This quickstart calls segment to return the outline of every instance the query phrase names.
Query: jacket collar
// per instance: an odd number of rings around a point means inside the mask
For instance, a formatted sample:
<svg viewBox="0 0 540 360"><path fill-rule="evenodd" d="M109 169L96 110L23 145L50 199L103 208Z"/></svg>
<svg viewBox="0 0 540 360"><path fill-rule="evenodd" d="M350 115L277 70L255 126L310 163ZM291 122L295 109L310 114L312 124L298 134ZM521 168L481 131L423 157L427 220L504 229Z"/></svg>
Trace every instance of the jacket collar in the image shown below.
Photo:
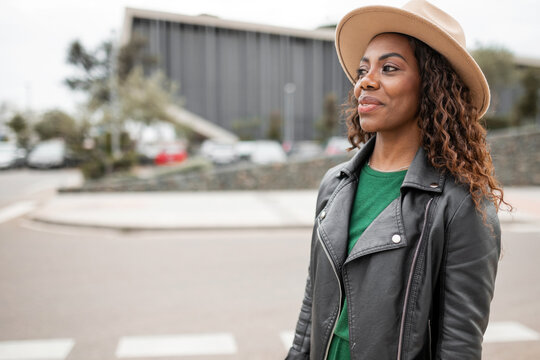
<svg viewBox="0 0 540 360"><path fill-rule="evenodd" d="M402 191L405 188L414 188L430 192L441 193L443 188L445 179L444 174L440 172L431 165L427 157L424 149L420 146L407 172L401 187ZM356 180L361 168L368 160L375 146L375 135L348 161L344 165L338 175L340 177L347 176Z"/></svg>

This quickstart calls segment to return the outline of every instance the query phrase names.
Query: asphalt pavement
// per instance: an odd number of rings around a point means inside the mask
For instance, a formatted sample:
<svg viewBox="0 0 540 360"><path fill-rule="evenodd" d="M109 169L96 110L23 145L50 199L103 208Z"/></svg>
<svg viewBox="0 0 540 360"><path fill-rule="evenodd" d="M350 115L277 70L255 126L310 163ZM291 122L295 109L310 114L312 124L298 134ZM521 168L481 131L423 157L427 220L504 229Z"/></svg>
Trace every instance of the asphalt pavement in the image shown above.
<svg viewBox="0 0 540 360"><path fill-rule="evenodd" d="M293 331L301 302L309 258L309 242L317 191L128 193L100 193L56 194L54 188L81 178L71 171L58 170L54 172L17 171L3 172L0 181L0 358L79 360L131 358L179 358L204 360L231 359L283 359L292 341ZM513 214L501 212L503 249L488 330L485 337L483 360L538 360L540 352L539 287L537 282L540 224L540 187L518 188L506 188L506 198L516 209ZM149 230L125 232L116 230Z"/></svg>
<svg viewBox="0 0 540 360"><path fill-rule="evenodd" d="M32 220L51 224L125 230L176 230L288 228L308 228L312 226L317 192L316 190L288 191L231 191L209 192L151 192L115 193L78 193L58 194L32 209L26 216ZM507 187L505 191L505 198L514 208L513 212L500 211L499 216L502 223L512 227L540 226L540 187Z"/></svg>

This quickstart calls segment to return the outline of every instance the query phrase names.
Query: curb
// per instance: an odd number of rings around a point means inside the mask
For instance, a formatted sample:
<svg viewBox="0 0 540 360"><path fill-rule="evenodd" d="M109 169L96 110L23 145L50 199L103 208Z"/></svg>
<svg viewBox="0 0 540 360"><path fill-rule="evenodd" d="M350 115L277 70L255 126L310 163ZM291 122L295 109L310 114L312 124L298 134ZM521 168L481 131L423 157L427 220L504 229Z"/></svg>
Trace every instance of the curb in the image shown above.
<svg viewBox="0 0 540 360"><path fill-rule="evenodd" d="M222 226L215 226L211 225L205 226L183 226L179 225L175 226L137 226L94 224L72 222L44 219L37 217L27 217L27 220L38 223L50 225L72 227L91 229L108 230L114 230L122 232L153 231L235 231L270 230L297 230L312 229L313 224L304 224L262 225L244 225Z"/></svg>
<svg viewBox="0 0 540 360"><path fill-rule="evenodd" d="M209 224L192 226L179 224L161 225L136 224L132 225L128 224L104 224L96 223L60 220L39 216L33 216L30 214L24 217L30 221L51 225L92 229L113 230L124 232L147 231L220 231L263 230L279 230L302 229L313 229L313 223L301 223L267 224L269 223L234 224L225 226ZM527 214L523 214L517 218L509 214L503 216L499 216L500 225L540 225L540 218Z"/></svg>

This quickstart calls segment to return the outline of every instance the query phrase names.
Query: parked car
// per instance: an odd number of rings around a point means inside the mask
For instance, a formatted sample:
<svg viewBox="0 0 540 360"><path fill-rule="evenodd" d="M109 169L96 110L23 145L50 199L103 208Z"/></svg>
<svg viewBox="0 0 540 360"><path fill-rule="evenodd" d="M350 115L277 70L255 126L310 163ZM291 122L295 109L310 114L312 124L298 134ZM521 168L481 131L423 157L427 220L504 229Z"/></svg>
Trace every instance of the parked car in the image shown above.
<svg viewBox="0 0 540 360"><path fill-rule="evenodd" d="M255 142L253 150L250 158L251 162L258 164L283 163L287 161L287 157L285 152L282 147L279 143L275 141L265 140L261 140Z"/></svg>
<svg viewBox="0 0 540 360"><path fill-rule="evenodd" d="M240 141L235 144L235 148L236 156L239 160L249 160L253 151L255 147L256 142L254 141Z"/></svg>
<svg viewBox="0 0 540 360"><path fill-rule="evenodd" d="M138 160L140 164L153 164L156 158L163 148L163 146L159 143L151 142L153 143L138 143L136 149L138 156Z"/></svg>
<svg viewBox="0 0 540 360"><path fill-rule="evenodd" d="M334 136L329 139L326 146L324 151L326 155L331 155L346 154L348 153L347 149L352 146L351 145L347 138L343 137Z"/></svg>
<svg viewBox="0 0 540 360"><path fill-rule="evenodd" d="M53 139L38 143L31 151L27 158L27 166L35 168L50 168L61 167L65 165L68 159L65 141L61 139Z"/></svg>
<svg viewBox="0 0 540 360"><path fill-rule="evenodd" d="M160 152L155 156L154 163L157 165L166 165L171 164L180 163L187 159L188 155L186 150L184 146L180 144L175 143L171 143L164 146Z"/></svg>
<svg viewBox="0 0 540 360"><path fill-rule="evenodd" d="M202 143L200 151L201 155L207 158L214 163L219 165L230 164L234 162L238 159L235 149L235 145L231 143L221 143L210 140L206 140Z"/></svg>
<svg viewBox="0 0 540 360"><path fill-rule="evenodd" d="M300 141L292 144L287 154L290 159L296 159L301 160L310 159L322 155L323 150L321 146L317 142L313 141Z"/></svg>
<svg viewBox="0 0 540 360"><path fill-rule="evenodd" d="M0 169L4 169L22 166L24 163L26 155L26 150L22 148L17 147L17 145L13 143L9 142L0 142Z"/></svg>

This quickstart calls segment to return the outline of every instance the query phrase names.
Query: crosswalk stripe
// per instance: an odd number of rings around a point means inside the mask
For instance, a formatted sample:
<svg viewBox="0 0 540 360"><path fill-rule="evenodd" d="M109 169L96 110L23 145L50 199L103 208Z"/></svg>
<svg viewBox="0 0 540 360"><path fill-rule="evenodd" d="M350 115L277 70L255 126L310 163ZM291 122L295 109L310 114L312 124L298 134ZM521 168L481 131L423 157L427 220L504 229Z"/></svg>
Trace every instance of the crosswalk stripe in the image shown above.
<svg viewBox="0 0 540 360"><path fill-rule="evenodd" d="M0 223L2 223L13 219L23 215L33 210L36 206L35 201L23 201L10 205L0 210Z"/></svg>
<svg viewBox="0 0 540 360"><path fill-rule="evenodd" d="M237 351L237 346L234 338L231 334L225 333L218 334L202 334L154 336L122 337L116 351L116 357L121 358L148 357L184 356L197 355L235 354Z"/></svg>
<svg viewBox="0 0 540 360"><path fill-rule="evenodd" d="M49 339L47 340L36 340L8 341L0 342L0 360L36 360L40 359L55 360L64 360L70 352L74 345L74 341L71 339Z"/></svg>
<svg viewBox="0 0 540 360"><path fill-rule="evenodd" d="M522 223L520 224L514 224L502 225L505 232L508 231L516 233L535 233L540 232L540 223Z"/></svg>
<svg viewBox="0 0 540 360"><path fill-rule="evenodd" d="M214 334L194 334L151 336L130 336L121 338L116 349L116 358L124 358L160 357L206 355L221 355L236 354L238 350L234 336L229 333L216 333ZM32 340L6 341L0 342L0 360L37 360L41 359L54 360L63 360L68 356L75 344L74 339L50 339L46 340ZM490 322L484 337L484 343L531 341L540 341L540 334L518 322ZM278 334L284 347L287 351L292 345L294 337L294 331L283 331Z"/></svg>
<svg viewBox="0 0 540 360"><path fill-rule="evenodd" d="M536 341L540 340L540 334L521 324L516 322L494 322L489 324L484 337L484 342L490 343L499 342L529 341Z"/></svg>

